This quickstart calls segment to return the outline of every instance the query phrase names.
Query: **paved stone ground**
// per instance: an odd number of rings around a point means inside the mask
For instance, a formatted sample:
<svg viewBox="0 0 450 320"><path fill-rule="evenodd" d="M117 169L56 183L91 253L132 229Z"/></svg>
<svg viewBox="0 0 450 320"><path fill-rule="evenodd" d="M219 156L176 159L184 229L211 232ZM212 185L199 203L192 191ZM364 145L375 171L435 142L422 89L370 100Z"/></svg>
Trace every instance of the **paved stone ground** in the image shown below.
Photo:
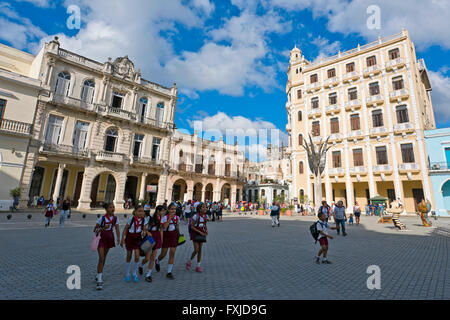
<svg viewBox="0 0 450 320"><path fill-rule="evenodd" d="M422 228L419 217L406 217L402 219L410 231L402 232L394 231L391 224L376 224L377 218L362 216L362 225L348 226L348 237L336 236L330 243L329 259L334 263L330 265L316 265L312 260L319 247L310 237L309 228L313 217L282 218L280 228L270 228L270 217L242 216L227 216L223 222L209 222L210 235L204 249L203 274L185 270L184 265L192 249L192 244L188 243L178 248L173 273L176 279L172 281L166 279L167 260L163 261L161 272L153 274L153 283L149 284L142 278L138 284L124 282L124 249L117 247L110 251L104 273L104 291L96 291L94 278L96 273L97 254L90 251L90 243L96 215L88 215L84 220L80 214L74 214L64 228L59 228L57 219L53 219L51 228L43 229L43 214L34 212L31 220L27 220L24 213L17 214L10 220L6 220L6 214L0 214L0 299L211 299L446 299L450 299L450 266L449 259L450 219L441 218L433 222L433 228ZM69 265L78 265L81 269L81 290L69 290L66 286L66 270ZM378 265L381 269L381 290L369 290L365 284L369 276L366 272L368 265ZM123 214L119 214L119 220L124 221Z"/></svg>

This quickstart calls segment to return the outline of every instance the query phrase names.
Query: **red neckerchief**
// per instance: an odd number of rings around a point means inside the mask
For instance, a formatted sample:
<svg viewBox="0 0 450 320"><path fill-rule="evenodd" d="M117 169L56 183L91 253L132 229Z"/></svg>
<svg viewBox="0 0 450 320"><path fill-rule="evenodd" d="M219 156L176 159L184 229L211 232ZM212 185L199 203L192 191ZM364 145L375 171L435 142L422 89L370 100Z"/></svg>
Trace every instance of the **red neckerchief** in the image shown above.
<svg viewBox="0 0 450 320"><path fill-rule="evenodd" d="M110 219L108 214L106 214L105 217L105 225L107 224L111 224L111 226L114 219L114 215L110 216L113 218Z"/></svg>
<svg viewBox="0 0 450 320"><path fill-rule="evenodd" d="M138 219L135 215L134 217L135 223L135 233L139 231L136 231L140 228L142 223L143 223L143 219L139 220L139 217Z"/></svg>

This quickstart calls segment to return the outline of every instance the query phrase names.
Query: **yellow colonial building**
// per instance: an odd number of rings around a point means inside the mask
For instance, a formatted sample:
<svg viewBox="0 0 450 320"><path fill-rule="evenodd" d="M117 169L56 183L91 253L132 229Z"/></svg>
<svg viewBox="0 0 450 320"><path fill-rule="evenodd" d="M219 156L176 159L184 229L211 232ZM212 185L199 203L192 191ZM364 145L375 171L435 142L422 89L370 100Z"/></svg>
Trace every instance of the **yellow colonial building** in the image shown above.
<svg viewBox="0 0 450 320"><path fill-rule="evenodd" d="M0 211L5 211L9 209L13 201L9 190L19 187L24 168L27 151L30 142L32 125L35 114L37 97L41 88L37 70L33 63L35 58L31 55L16 49L0 44Z"/></svg>
<svg viewBox="0 0 450 320"><path fill-rule="evenodd" d="M293 189L300 200L306 195L313 200L313 176L309 169L306 152L301 146L303 139L309 139L310 133L314 142L323 141L328 137L330 147L322 180L323 199L330 203L342 199L350 212L356 200L363 208L369 199L377 194L392 200L402 198L408 212L414 212L418 201L425 197L433 202L427 163L427 157L424 141L424 130L436 128L430 94L431 88L424 60L417 60L414 46L406 29L402 32L376 41L336 55L311 62L305 59L300 49L295 47L291 52L286 91L288 101L286 105L288 120L286 128L290 135L290 147L293 175Z"/></svg>

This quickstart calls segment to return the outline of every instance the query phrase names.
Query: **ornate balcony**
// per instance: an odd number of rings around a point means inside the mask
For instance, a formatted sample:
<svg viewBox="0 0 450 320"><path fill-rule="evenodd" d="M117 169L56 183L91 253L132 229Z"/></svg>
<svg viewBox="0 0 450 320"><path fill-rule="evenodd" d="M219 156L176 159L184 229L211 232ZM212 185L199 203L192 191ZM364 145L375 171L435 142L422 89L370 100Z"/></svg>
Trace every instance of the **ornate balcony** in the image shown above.
<svg viewBox="0 0 450 320"><path fill-rule="evenodd" d="M444 162L432 162L434 163L430 163L429 168L430 172L450 172L450 163Z"/></svg>
<svg viewBox="0 0 450 320"><path fill-rule="evenodd" d="M383 126L379 127L370 128L369 132L370 136L381 136L388 135L388 130Z"/></svg>
<svg viewBox="0 0 450 320"><path fill-rule="evenodd" d="M333 86L339 84L339 78L337 77L332 77L334 78L330 78L324 81L324 87L328 87Z"/></svg>
<svg viewBox="0 0 450 320"><path fill-rule="evenodd" d="M153 159L149 157L139 156L134 156L132 159L132 164L139 165L150 166L152 167L161 165L161 163L159 159Z"/></svg>
<svg viewBox="0 0 450 320"><path fill-rule="evenodd" d="M305 89L307 92L316 91L314 90L319 90L321 88L321 84L319 82L316 82L312 83L308 85L306 85Z"/></svg>
<svg viewBox="0 0 450 320"><path fill-rule="evenodd" d="M44 153L65 156L76 157L89 158L90 154L89 150L87 149L80 149L76 147L70 145L56 144L48 143L44 143L42 146L40 153Z"/></svg>
<svg viewBox="0 0 450 320"><path fill-rule="evenodd" d="M397 90L390 92L390 100L392 101L396 101L400 100L401 101L403 99L407 99L409 96L409 90L405 88Z"/></svg>
<svg viewBox="0 0 450 320"><path fill-rule="evenodd" d="M93 103L89 103L85 101L78 99L62 95L54 94L51 101L57 104L60 104L68 106L75 108L94 112L97 111L97 106Z"/></svg>
<svg viewBox="0 0 450 320"><path fill-rule="evenodd" d="M420 167L419 164L415 163L401 163L403 164L399 164L398 167L399 172L403 172L420 171Z"/></svg>
<svg viewBox="0 0 450 320"><path fill-rule="evenodd" d="M352 110L351 111L361 108L361 101L358 99L354 99L346 102L345 107L346 111Z"/></svg>
<svg viewBox="0 0 450 320"><path fill-rule="evenodd" d="M343 76L343 82L348 82L356 80L359 78L359 73L355 71L351 72L349 72L344 75Z"/></svg>
<svg viewBox="0 0 450 320"><path fill-rule="evenodd" d="M391 70L400 68L404 66L405 64L405 62L403 58L398 58L396 59L391 60L387 62L386 63L386 70Z"/></svg>
<svg viewBox="0 0 450 320"><path fill-rule="evenodd" d="M366 174L367 172L367 168L364 166L358 166L354 167L350 167L349 169L350 175Z"/></svg>
<svg viewBox="0 0 450 320"><path fill-rule="evenodd" d="M31 133L32 124L22 122L13 120L5 119L0 119L0 132L3 133L8 133L12 134L19 135L29 136Z"/></svg>
<svg viewBox="0 0 450 320"><path fill-rule="evenodd" d="M413 124L409 122L405 123L402 123L394 125L394 133L412 132L415 130Z"/></svg>
<svg viewBox="0 0 450 320"><path fill-rule="evenodd" d="M345 175L345 169L343 168L329 168L328 171L328 175L336 176L340 176Z"/></svg>
<svg viewBox="0 0 450 320"><path fill-rule="evenodd" d="M335 142L341 141L343 140L343 136L339 133L334 133L330 135L328 142L331 143L329 142L333 142L337 141Z"/></svg>
<svg viewBox="0 0 450 320"><path fill-rule="evenodd" d="M108 106L98 106L99 113L103 115L104 116L109 116L118 119L134 121L136 120L136 116L134 113L118 108L116 108Z"/></svg>
<svg viewBox="0 0 450 320"><path fill-rule="evenodd" d="M330 105L325 108L326 114L335 114L340 112L341 106L337 104L333 104L335 105Z"/></svg>
<svg viewBox="0 0 450 320"><path fill-rule="evenodd" d="M193 166L189 164L185 164L183 163L178 165L178 171L187 172L192 172L193 170Z"/></svg>
<svg viewBox="0 0 450 320"><path fill-rule="evenodd" d="M364 69L364 76L372 76L376 74L381 73L381 69L378 65L374 65L369 67L368 67Z"/></svg>
<svg viewBox="0 0 450 320"><path fill-rule="evenodd" d="M174 128L174 124L172 123L167 122L157 121L154 119L149 118L145 118L144 121L140 121L140 123L144 123L147 125L148 125L161 129L169 130Z"/></svg>
<svg viewBox="0 0 450 320"><path fill-rule="evenodd" d="M126 156L123 154L113 152L103 151L98 151L95 158L97 160L95 161L105 162L109 162L120 163L125 161Z"/></svg>
<svg viewBox="0 0 450 320"><path fill-rule="evenodd" d="M385 173L389 173L393 171L392 166L388 165L375 165L373 168L373 172L377 174Z"/></svg>
<svg viewBox="0 0 450 320"><path fill-rule="evenodd" d="M308 111L308 117L311 118L316 117L320 117L322 113L322 112L321 108L314 108L309 110Z"/></svg>
<svg viewBox="0 0 450 320"><path fill-rule="evenodd" d="M364 136L363 132L361 131L363 130L353 130L348 133L348 138L349 140L358 139L362 139Z"/></svg>
<svg viewBox="0 0 450 320"><path fill-rule="evenodd" d="M366 104L368 107L374 105L379 105L383 104L384 100L383 96L380 94L376 94L378 95L374 95L367 97L366 102Z"/></svg>

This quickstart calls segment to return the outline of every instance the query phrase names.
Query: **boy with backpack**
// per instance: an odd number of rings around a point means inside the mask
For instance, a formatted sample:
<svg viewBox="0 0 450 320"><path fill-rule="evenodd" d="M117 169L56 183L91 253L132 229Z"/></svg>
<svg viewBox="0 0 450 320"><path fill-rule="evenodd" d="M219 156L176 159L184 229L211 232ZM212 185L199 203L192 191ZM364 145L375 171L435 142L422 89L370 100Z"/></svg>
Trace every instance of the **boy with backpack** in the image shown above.
<svg viewBox="0 0 450 320"><path fill-rule="evenodd" d="M326 217L324 213L320 211L318 215L319 220L311 227L311 231L316 241L319 241L321 247L314 261L318 264L320 264L320 256L323 255L322 262L324 264L331 264L331 262L327 260L328 244L328 238L333 239L333 237L327 233L327 229L332 229L333 231L337 227L331 227L326 220Z"/></svg>

